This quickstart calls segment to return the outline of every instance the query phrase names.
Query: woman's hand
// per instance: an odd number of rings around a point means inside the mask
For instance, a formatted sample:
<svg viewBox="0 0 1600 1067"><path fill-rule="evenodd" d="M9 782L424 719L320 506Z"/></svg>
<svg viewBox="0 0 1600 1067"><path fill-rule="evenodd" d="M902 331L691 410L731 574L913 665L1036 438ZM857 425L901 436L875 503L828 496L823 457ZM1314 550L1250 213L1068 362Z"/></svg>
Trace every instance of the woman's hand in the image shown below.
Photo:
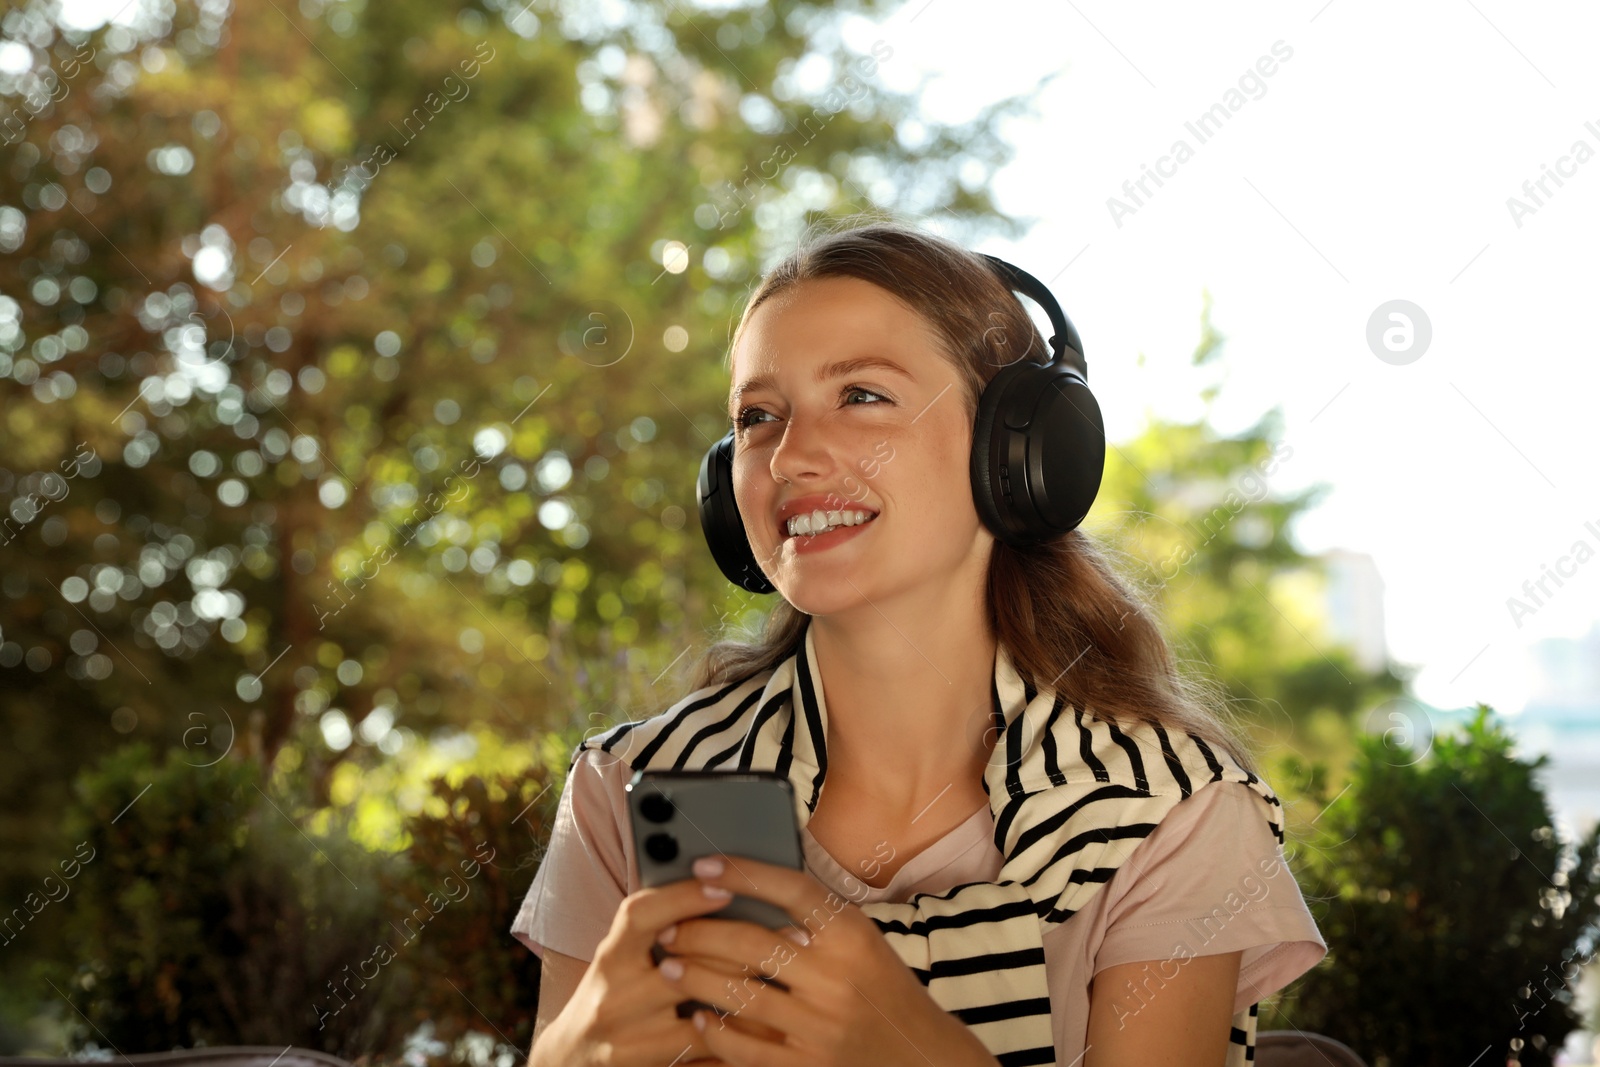
<svg viewBox="0 0 1600 1067"><path fill-rule="evenodd" d="M709 856L696 862L695 873L701 881L769 902L784 910L801 929L780 933L754 923L718 918L688 918L662 936L684 969L672 982L684 995L711 1004L729 1015L697 1011L695 1021L712 1056L735 1067L883 1067L889 1065L996 1067L997 1061L961 1021L937 1005L866 914L805 872L739 857L723 857L725 871L712 874ZM764 1037L734 1023L760 1023L774 1036ZM810 937L804 944L789 936L802 932Z"/></svg>
<svg viewBox="0 0 1600 1067"><path fill-rule="evenodd" d="M668 1063L709 1062L721 1065L689 1019L677 1016L676 1006L691 997L658 972L650 948L663 930L726 905L732 894L711 898L696 879L687 879L660 887L640 889L624 898L592 961L562 1011L550 1022L532 1048L528 1067L662 1067ZM749 1025L743 1031L752 1040L773 1032Z"/></svg>

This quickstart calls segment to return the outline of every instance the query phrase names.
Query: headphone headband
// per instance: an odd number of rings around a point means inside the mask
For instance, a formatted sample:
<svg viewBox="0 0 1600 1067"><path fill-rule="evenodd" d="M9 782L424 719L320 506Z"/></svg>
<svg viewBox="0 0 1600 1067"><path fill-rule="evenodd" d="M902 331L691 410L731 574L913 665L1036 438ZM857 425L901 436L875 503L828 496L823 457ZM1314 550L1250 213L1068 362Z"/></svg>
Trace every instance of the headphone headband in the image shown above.
<svg viewBox="0 0 1600 1067"><path fill-rule="evenodd" d="M1022 292L1032 299L1047 313L1054 332L1048 342L1053 361L1063 361L1075 368L1086 383L1087 369L1081 342L1075 328L1047 287L1034 276L1017 266L990 254L979 253L995 267L1010 290Z"/></svg>

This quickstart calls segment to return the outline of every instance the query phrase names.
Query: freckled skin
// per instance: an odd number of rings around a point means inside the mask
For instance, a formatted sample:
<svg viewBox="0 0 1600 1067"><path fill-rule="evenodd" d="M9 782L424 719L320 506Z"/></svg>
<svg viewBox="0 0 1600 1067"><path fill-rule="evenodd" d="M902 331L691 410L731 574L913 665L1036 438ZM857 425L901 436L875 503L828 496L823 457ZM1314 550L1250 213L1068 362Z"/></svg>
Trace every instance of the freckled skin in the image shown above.
<svg viewBox="0 0 1600 1067"><path fill-rule="evenodd" d="M826 278L805 282L763 303L751 316L733 353L733 385L758 374L775 375L777 386L741 397L739 407L760 409L736 440L733 487L756 558L787 600L809 615L830 615L853 608L871 611L905 595L917 604L901 604L901 611L935 610L955 590L981 589L992 538L977 515L969 489L970 422L956 369L940 354L935 333L916 312L879 287L857 278ZM828 552L800 554L785 548L775 518L780 502L813 492L840 493L839 507L861 505L881 511L866 531ZM866 355L887 357L905 368L915 380L870 367L818 384L813 371L829 361Z"/></svg>

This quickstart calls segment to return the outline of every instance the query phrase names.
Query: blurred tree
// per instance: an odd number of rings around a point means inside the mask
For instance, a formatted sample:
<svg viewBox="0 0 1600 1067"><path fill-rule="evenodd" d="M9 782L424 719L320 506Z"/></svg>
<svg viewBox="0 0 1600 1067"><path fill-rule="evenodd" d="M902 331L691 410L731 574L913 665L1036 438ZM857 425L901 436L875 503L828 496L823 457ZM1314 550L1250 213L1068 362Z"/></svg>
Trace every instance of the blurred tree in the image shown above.
<svg viewBox="0 0 1600 1067"><path fill-rule="evenodd" d="M1103 487L1087 522L1126 552L1138 578L1153 587L1181 657L1220 680L1241 726L1270 765L1279 767L1272 783L1286 799L1346 765L1366 711L1405 688L1406 671L1394 663L1376 672L1361 668L1350 649L1322 632L1319 590L1327 581L1325 564L1296 545L1293 523L1321 500L1327 485L1286 492L1281 469L1294 458L1293 443L1282 437L1280 412L1274 409L1235 437L1219 435L1211 416L1221 381L1199 390L1205 412L1193 421L1173 421L1150 414L1139 436L1108 448ZM1211 324L1209 295L1201 311L1201 337L1191 360L1194 367L1220 370L1224 339ZM1293 823L1310 816L1314 809L1294 812Z"/></svg>
<svg viewBox="0 0 1600 1067"><path fill-rule="evenodd" d="M1574 980L1600 944L1600 825L1576 842L1561 841L1536 774L1549 757L1517 758L1510 735L1483 704L1460 733L1438 733L1426 753L1399 760L1379 736L1363 737L1349 787L1328 804L1294 867L1330 954L1295 986L1293 998L1262 1014L1262 1029L1292 1027L1329 1034L1354 1047L1370 1064L1454 1067L1474 1061L1547 1065L1579 1019L1573 1011Z"/></svg>
<svg viewBox="0 0 1600 1067"><path fill-rule="evenodd" d="M859 210L899 195L898 211L944 218L962 240L1007 224L994 210L984 180L1007 155L995 130L1017 101L986 108L959 127L923 121L915 143L900 133L916 97L885 90L876 70L895 61L895 41L852 50L837 29L847 11L881 15L895 4L780 3L707 12L685 3L299 0L298 4L230 5L224 0L133 0L108 23L74 24L74 6L28 0L0 15L0 294L0 715L11 744L0 749L0 891L17 900L57 857L46 833L78 769L129 739L185 748L195 764L227 751L302 762L320 803L341 760L373 765L437 733L474 724L513 738L587 722L625 683L612 674L663 678L711 618L741 604L699 542L692 493L699 456L726 428L722 358L729 316L762 263L814 214ZM11 954L0 962L4 1028L55 996L21 980ZM798 69L831 71L819 90Z"/></svg>

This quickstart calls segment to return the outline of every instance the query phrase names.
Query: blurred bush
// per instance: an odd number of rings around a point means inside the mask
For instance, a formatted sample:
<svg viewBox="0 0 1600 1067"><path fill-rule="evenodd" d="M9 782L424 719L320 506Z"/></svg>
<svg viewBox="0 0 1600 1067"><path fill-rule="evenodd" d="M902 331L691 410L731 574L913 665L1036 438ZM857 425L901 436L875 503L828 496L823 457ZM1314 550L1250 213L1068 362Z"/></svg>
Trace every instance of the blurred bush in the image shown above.
<svg viewBox="0 0 1600 1067"><path fill-rule="evenodd" d="M531 1044L539 991L540 959L509 934L510 925L533 878L549 838L548 816L553 813L561 791L541 768L516 776L470 777L458 786L436 778L431 792L447 806L443 816L425 812L405 822L412 843L390 886L389 899L427 900L427 894L460 898L441 910L405 958L415 993L405 1006L407 1024L426 1028L436 1054L448 1049L465 1059L475 1037L493 1042L501 1056L521 1061Z"/></svg>
<svg viewBox="0 0 1600 1067"><path fill-rule="evenodd" d="M174 749L159 760L146 745L119 750L80 777L63 839L78 847L74 905L39 970L77 1009L66 1014L68 1045L77 1050L107 1046L144 1051L191 1045L294 1045L319 1049L347 1058L397 1059L410 1047L413 1062L435 1056L460 1061L487 1040L514 1054L530 1045L538 991L538 958L510 936L508 928L549 838L545 818L560 796L539 765L522 774L430 783L437 802L404 822L411 847L394 854L370 851L353 843L347 817L330 808L307 820L307 776L281 769L267 781L251 760L224 759L209 767L194 764L188 750ZM322 828L313 836L299 827L308 823Z"/></svg>
<svg viewBox="0 0 1600 1067"><path fill-rule="evenodd" d="M117 750L78 779L76 803L67 815L68 839L88 842L96 856L80 883L58 956L46 966L79 1013L68 1016L74 1045L99 1044L142 1050L206 1044L297 1044L347 1056L379 1047L392 1039L393 1003L407 991L389 981L366 988L348 976L385 935L384 867L393 861L352 846L336 832L312 839L292 820L303 804L290 774L262 780L259 764L234 758L198 767L187 750L173 749L158 761L146 745Z"/></svg>
<svg viewBox="0 0 1600 1067"><path fill-rule="evenodd" d="M1522 759L1513 752L1511 736L1481 703L1461 733L1436 735L1429 750L1400 758L1381 735L1363 736L1350 787L1328 804L1294 866L1330 954L1295 986L1293 998L1276 1006L1279 1019L1264 1005L1261 1028L1289 1027L1326 1033L1348 1043L1373 1065L1462 1067L1493 1051L1487 1062L1546 1065L1579 1022L1572 1008L1579 968L1593 958L1600 929L1600 825L1576 842L1561 841L1536 774L1548 758Z"/></svg>

